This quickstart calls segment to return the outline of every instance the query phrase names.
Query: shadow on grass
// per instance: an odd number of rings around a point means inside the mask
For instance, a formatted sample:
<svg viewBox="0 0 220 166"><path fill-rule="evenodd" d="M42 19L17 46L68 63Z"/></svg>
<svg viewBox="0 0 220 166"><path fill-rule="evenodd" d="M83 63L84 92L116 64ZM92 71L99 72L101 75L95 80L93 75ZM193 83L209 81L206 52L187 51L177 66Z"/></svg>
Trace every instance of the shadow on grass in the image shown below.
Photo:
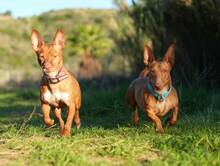
<svg viewBox="0 0 220 166"><path fill-rule="evenodd" d="M86 89L88 83L83 83L82 87L83 102L80 112L81 119L83 128L95 127L110 128L115 128L119 125L127 125L129 113L131 113L124 108L124 93L126 86L118 88L114 87L110 88L90 88ZM28 119L34 108L36 106L36 110L32 118L28 123L29 126L36 126L38 127L43 125L41 110L40 105L39 93L37 89L13 89L9 90L1 90L0 99L0 124L9 124L13 126L17 126L18 129L24 121ZM66 119L66 111L64 108L63 113L63 118ZM52 112L51 112L51 117L58 123Z"/></svg>
<svg viewBox="0 0 220 166"><path fill-rule="evenodd" d="M125 95L129 82L127 78L122 81L118 81L114 82L114 80L99 84L98 79L94 82L84 81L80 83L82 90L82 107L80 111L80 115L82 124L82 128L100 127L106 129L114 129L120 127L132 127L132 113L125 101ZM216 126L220 121L218 98L214 93L208 93L204 90L190 90L182 88L178 88L181 102L181 106L180 117L177 126L173 128L180 128L181 131L183 127L190 129L195 127L201 128L201 126L207 126L211 129L213 125ZM34 108L36 105L36 112L28 123L28 125L36 127L43 126L42 116L40 106L39 92L37 88L33 88L29 89L21 89L1 90L0 97L0 125L5 123L17 126L18 129L24 121L28 119ZM141 116L139 128L143 127L146 124L152 127L153 125L144 115L143 111L139 111L140 116ZM66 119L66 112L64 109L63 114L64 119ZM51 114L52 118L58 123L53 114Z"/></svg>

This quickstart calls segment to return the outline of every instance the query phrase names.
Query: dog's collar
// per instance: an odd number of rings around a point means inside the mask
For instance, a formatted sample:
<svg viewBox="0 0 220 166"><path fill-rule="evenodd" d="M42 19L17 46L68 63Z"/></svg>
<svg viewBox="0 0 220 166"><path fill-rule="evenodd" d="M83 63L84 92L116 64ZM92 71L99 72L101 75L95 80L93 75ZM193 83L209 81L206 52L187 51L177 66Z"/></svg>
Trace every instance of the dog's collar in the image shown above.
<svg viewBox="0 0 220 166"><path fill-rule="evenodd" d="M147 88L154 97L158 100L162 102L163 101L167 98L172 90L172 89L173 88L171 84L168 89L168 90L165 91L161 94L160 94L156 92L155 91L152 86L149 80L147 82Z"/></svg>
<svg viewBox="0 0 220 166"><path fill-rule="evenodd" d="M49 81L49 83L55 84L60 82L68 78L69 77L68 74L67 75L64 71L64 66L62 66L55 77L52 77L48 75L44 74L45 78Z"/></svg>

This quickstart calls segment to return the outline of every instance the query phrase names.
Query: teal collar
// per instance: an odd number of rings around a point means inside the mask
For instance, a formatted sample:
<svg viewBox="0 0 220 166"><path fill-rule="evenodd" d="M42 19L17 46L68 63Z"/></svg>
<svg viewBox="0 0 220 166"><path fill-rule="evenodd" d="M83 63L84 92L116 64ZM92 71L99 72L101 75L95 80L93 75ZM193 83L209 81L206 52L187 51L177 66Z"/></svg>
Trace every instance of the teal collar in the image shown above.
<svg viewBox="0 0 220 166"><path fill-rule="evenodd" d="M167 90L161 94L160 94L156 92L155 91L149 81L147 83L147 88L154 97L158 100L162 102L163 101L167 98L172 90L172 85L169 85L171 86L167 89L169 90Z"/></svg>

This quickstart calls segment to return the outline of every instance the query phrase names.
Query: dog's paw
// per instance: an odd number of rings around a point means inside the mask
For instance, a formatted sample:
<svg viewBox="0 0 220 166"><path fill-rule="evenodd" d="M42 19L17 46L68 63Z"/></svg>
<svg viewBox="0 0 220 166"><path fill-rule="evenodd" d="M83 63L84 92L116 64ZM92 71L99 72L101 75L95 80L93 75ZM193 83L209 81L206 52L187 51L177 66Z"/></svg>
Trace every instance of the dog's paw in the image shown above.
<svg viewBox="0 0 220 166"><path fill-rule="evenodd" d="M163 134L164 133L164 129L162 128L156 128L156 132L160 134Z"/></svg>
<svg viewBox="0 0 220 166"><path fill-rule="evenodd" d="M167 125L169 126L172 126L176 124L176 121L171 119L167 121Z"/></svg>
<svg viewBox="0 0 220 166"><path fill-rule="evenodd" d="M77 123L79 124L76 124L76 128L79 129L80 129L81 125L81 123Z"/></svg>
<svg viewBox="0 0 220 166"><path fill-rule="evenodd" d="M66 137L70 137L71 135L71 134L67 132L63 132L61 135L61 136Z"/></svg>
<svg viewBox="0 0 220 166"><path fill-rule="evenodd" d="M46 128L51 128L55 126L55 121L52 119L48 119L50 120L44 121L46 126Z"/></svg>
<svg viewBox="0 0 220 166"><path fill-rule="evenodd" d="M133 122L134 126L138 126L139 119L134 119Z"/></svg>
<svg viewBox="0 0 220 166"><path fill-rule="evenodd" d="M62 133L61 132L61 136L66 137L70 137L71 135L70 130L64 129Z"/></svg>
<svg viewBox="0 0 220 166"><path fill-rule="evenodd" d="M138 122L133 122L134 126L137 127L138 126Z"/></svg>

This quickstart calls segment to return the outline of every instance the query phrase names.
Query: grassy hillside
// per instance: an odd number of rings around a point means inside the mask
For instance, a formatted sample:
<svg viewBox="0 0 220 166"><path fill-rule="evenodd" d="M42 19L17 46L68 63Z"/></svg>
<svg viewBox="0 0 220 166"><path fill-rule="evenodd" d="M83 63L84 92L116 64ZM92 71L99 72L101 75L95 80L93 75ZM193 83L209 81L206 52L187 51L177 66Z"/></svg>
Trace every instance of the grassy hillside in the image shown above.
<svg viewBox="0 0 220 166"><path fill-rule="evenodd" d="M69 40L73 35L74 30L80 26L85 26L89 25L98 27L106 34L106 38L111 41L112 41L113 45L109 45L109 51L105 53L104 57L110 57L116 54L114 50L118 48L114 46L113 33L115 35L117 28L117 24L115 20L115 11L109 10L93 10L87 9L85 10L82 9L78 10L70 10L52 11L43 14L39 16L35 16L28 18L21 18L15 19L9 17L1 20L0 29L0 52L1 60L0 73L3 78L0 82L0 84L4 84L5 82L12 81L33 80L37 80L41 72L38 66L35 55L31 48L29 35L30 35L32 28L36 28L42 33L43 37L46 42L51 43L52 40L57 29L60 28L64 30L66 34L67 42L66 47L64 50L64 54L65 64L72 72L76 73L81 59L81 55L73 54L73 46L76 46ZM110 71L112 66L108 66L108 67ZM108 60L108 65L112 62Z"/></svg>

